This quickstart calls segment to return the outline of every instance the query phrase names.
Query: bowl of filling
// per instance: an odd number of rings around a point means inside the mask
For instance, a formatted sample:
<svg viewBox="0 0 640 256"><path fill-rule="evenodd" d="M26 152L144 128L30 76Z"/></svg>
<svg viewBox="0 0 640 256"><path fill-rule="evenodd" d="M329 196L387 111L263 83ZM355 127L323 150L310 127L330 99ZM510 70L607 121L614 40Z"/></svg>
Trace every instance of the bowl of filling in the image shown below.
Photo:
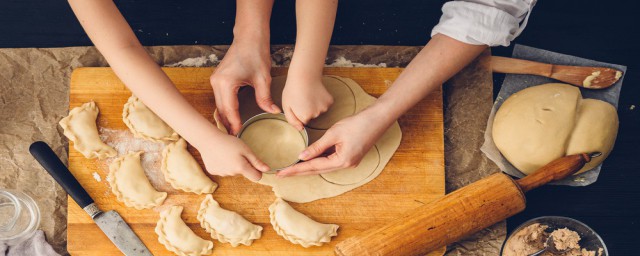
<svg viewBox="0 0 640 256"><path fill-rule="evenodd" d="M558 216L543 216L526 221L514 230L509 236L504 243L501 251L501 255L506 256L528 256L544 249L546 241L552 236L553 245L557 251L563 251L563 253L557 254L553 254L550 250L539 255L546 256L558 255L561 256L607 256L609 255L605 244L601 237L592 229L585 224L577 220L571 218Z"/></svg>

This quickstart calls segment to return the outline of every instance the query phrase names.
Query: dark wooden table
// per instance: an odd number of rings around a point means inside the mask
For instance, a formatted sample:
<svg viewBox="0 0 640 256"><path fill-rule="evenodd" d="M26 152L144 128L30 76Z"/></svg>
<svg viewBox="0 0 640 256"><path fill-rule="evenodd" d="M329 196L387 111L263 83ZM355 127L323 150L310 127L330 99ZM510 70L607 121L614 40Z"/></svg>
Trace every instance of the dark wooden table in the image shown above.
<svg viewBox="0 0 640 256"><path fill-rule="evenodd" d="M640 242L637 234L640 230L640 77L638 71L640 60L640 39L638 27L640 23L640 2L633 0L590 1L586 0L541 1L535 7L527 28L515 42L562 53L628 66L619 106L620 127L614 151L606 161L598 182L590 186L575 188L569 187L547 186L528 194L528 209L508 220L509 231L528 219L545 215L568 216L582 221L594 228L604 239L611 255L640 255L635 248ZM209 0L175 1L168 0L140 1L116 1L144 45L218 45L231 43L235 11L233 1L213 1ZM443 1L398 1L369 0L365 1L341 1L332 44L341 45L422 45L428 40L431 28L437 23ZM65 1L5 0L0 2L0 47L58 47L91 45ZM295 37L294 1L276 1L272 22L272 44L293 44ZM511 48L494 48L494 55L510 55ZM499 90L502 77L496 76L495 91Z"/></svg>

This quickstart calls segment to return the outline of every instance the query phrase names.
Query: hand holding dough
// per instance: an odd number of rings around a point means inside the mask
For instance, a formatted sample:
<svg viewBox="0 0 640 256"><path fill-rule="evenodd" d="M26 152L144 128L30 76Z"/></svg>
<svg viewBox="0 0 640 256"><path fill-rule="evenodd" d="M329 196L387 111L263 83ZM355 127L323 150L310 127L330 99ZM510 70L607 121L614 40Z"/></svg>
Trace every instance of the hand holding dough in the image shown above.
<svg viewBox="0 0 640 256"><path fill-rule="evenodd" d="M586 164L578 173L592 169L604 161L612 149L616 137L618 126L618 119L615 107L603 101L592 99L583 99L579 88L565 84L551 83L527 88L512 95L505 101L495 115L492 134L496 146L507 160L516 168L528 175L550 162L566 155L581 153L601 152L603 155Z"/></svg>
<svg viewBox="0 0 640 256"><path fill-rule="evenodd" d="M96 123L96 119L98 115L99 110L95 103L92 101L82 105L82 106L74 108L70 111L68 116L60 120L59 125L63 128L65 137L74 142L74 148L81 153L87 158L97 158L102 159L108 157L115 157L118 153L111 147L102 142L99 136Z"/></svg>
<svg viewBox="0 0 640 256"><path fill-rule="evenodd" d="M307 248L311 246L319 246L330 241L332 237L337 235L338 225L332 224L325 224L317 222L305 215L297 211L286 202L280 198L277 198L275 202L269 207L270 217L270 221L276 233L294 244L299 244L304 247Z"/></svg>

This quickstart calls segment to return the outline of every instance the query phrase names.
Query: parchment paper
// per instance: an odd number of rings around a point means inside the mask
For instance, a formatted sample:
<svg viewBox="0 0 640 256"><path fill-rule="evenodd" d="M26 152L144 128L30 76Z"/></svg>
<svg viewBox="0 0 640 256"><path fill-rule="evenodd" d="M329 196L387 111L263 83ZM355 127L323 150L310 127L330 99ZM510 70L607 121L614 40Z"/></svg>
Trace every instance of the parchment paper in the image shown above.
<svg viewBox="0 0 640 256"><path fill-rule="evenodd" d="M444 103L445 123L445 154L446 188L448 193L499 171L493 163L478 151L483 141L483 130L491 110L493 94L493 78L490 66L490 53L488 49L477 59L452 78L443 86L445 99ZM506 236L506 222L503 221L494 225L453 244L447 247L447 255L499 255L501 245Z"/></svg>
<svg viewBox="0 0 640 256"><path fill-rule="evenodd" d="M68 144L56 122L68 113L69 84L71 71L78 67L95 67L108 66L102 56L92 47L75 47L70 48L36 49L0 49L0 187L21 190L37 200L43 218L39 228L45 231L47 239L58 253L66 254L66 194L28 153L28 147L33 141L42 140L48 143L66 164ZM473 72L481 69L477 61L445 85L445 152L447 191L449 192L496 171L496 167L477 151L491 104L491 75L485 71L479 76ZM340 66L372 66L405 67L422 47L364 46L331 46L325 64ZM158 64L166 66L214 66L223 58L228 46L162 46L146 48ZM449 247L449 255L497 255L506 231L504 222ZM271 48L273 65L288 66L292 55L293 46L275 46ZM480 114L474 115L468 113L479 110L480 106L484 106Z"/></svg>
<svg viewBox="0 0 640 256"><path fill-rule="evenodd" d="M493 120L496 112L505 100L512 94L528 87L558 81L553 79L539 76L507 74L494 104L488 120L484 136L485 140L481 150L490 159L504 172L510 175L521 178L525 175L508 162L501 154L493 141L492 134L492 130ZM561 65L588 66L606 67L613 68L623 71L626 75L626 66L600 62L595 61L521 45L515 45L512 57L516 58ZM624 74L615 85L609 88L601 90L593 90L580 88L583 98L591 98L605 101L613 105L617 108L619 96L624 77ZM600 165L588 171L567 178L563 180L548 183L554 185L585 186L591 184L596 181L601 170L602 163Z"/></svg>

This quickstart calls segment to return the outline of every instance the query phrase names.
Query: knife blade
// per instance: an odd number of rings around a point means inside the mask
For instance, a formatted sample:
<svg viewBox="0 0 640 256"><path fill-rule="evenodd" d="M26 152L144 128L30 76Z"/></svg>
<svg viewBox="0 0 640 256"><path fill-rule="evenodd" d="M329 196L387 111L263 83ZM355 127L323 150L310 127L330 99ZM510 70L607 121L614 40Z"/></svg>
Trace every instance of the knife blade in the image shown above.
<svg viewBox="0 0 640 256"><path fill-rule="evenodd" d="M150 256L152 255L144 244L117 212L113 211L102 212L97 206L94 201L49 146L45 142L38 141L31 144L29 150L33 156L43 167L65 190L83 210L89 214L94 221L103 232L116 246L121 252L128 256Z"/></svg>

